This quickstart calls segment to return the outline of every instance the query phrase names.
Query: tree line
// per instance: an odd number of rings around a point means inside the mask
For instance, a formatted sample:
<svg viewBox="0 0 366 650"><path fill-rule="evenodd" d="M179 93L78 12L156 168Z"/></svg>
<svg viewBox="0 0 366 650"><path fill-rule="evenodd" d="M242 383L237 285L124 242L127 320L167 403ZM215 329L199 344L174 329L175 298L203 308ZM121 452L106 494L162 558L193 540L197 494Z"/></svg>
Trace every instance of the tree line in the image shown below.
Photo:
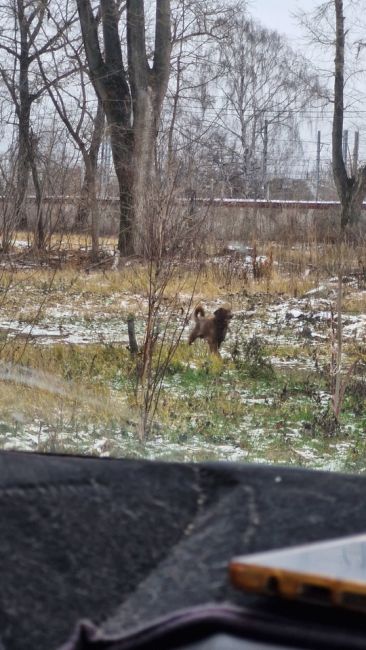
<svg viewBox="0 0 366 650"><path fill-rule="evenodd" d="M49 182L47 172L54 162L76 158L84 168L76 226L90 225L93 255L97 258L99 246L99 218L96 198L98 189L98 160L103 139L109 138L119 195L119 220L118 249L122 255L130 255L138 249L145 214L155 186L167 180L185 189L224 176L238 196L264 196L268 170L267 152L270 148L278 169L288 169L302 150L301 117L311 106L329 103L329 89L320 81L318 72L305 57L294 51L280 35L254 22L242 2L220 2L216 0L126 0L1 0L2 28L0 34L0 122L10 164L1 164L1 187L11 191L12 207L3 217L2 249L10 245L12 230L27 227L27 195L31 182L36 199L35 246L42 250L46 240L43 196ZM342 227L356 218L365 193L366 175L364 167L348 175L342 150L345 28L342 0L333 0L321 6L333 16L336 59L334 71L333 168L335 182L342 204Z"/></svg>

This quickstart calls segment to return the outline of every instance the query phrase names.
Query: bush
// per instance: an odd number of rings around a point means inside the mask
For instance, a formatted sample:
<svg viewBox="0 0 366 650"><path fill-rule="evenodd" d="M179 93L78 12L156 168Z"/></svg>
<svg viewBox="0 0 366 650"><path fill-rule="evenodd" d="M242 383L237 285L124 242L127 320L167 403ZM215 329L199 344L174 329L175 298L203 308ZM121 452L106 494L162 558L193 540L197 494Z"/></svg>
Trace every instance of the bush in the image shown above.
<svg viewBox="0 0 366 650"><path fill-rule="evenodd" d="M236 368L245 372L252 378L267 377L273 377L274 371L271 361L265 355L265 347L263 342L259 337L255 336L245 342L237 338L231 350L231 356Z"/></svg>

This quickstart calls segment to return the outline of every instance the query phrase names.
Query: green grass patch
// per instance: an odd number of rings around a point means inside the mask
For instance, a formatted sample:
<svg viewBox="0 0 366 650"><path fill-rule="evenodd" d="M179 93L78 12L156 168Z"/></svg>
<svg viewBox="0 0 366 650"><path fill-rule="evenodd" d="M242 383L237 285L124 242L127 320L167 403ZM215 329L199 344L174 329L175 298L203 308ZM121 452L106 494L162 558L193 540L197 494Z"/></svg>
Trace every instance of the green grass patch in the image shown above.
<svg viewBox="0 0 366 650"><path fill-rule="evenodd" d="M156 457L186 460L224 458L362 471L366 464L366 388L362 364L347 389L339 427L334 429L329 408L330 390L330 351L329 324L311 323L311 328L324 337L303 339L294 319L271 319L271 305L279 305L285 296L299 296L317 284L319 278L303 276L306 265L321 261L321 251L280 250L274 247L274 259L283 257L285 272L276 267L269 276L255 280L245 277L231 277L209 264L202 276L195 297L211 313L218 302L230 300L235 316L223 348L223 359L209 355L206 342L198 341L191 347L186 344L186 334L167 365L151 437L143 447L136 438L136 386L139 358L131 356L125 344L103 343L98 331L106 324L117 333L125 332L127 312L135 314L137 336L141 345L145 320L147 275L146 268L139 262L118 272L87 273L71 268L56 272L40 269L0 274L0 303L4 318L27 324L74 326L73 333L81 323L94 342L83 345L60 343L42 345L21 335L13 340L11 331L0 331L0 361L20 365L34 373L34 385L0 380L0 445L6 447L82 453ZM176 308L177 318L189 299L198 273L193 269L180 273L167 287L165 297L177 296ZM345 308L353 314L363 310L364 298L349 290L345 297ZM345 365L358 356L364 361L365 354L360 345L344 343ZM160 360L167 359L168 349L163 349ZM297 267L300 273L289 273L287 269ZM156 371L157 353L152 362Z"/></svg>

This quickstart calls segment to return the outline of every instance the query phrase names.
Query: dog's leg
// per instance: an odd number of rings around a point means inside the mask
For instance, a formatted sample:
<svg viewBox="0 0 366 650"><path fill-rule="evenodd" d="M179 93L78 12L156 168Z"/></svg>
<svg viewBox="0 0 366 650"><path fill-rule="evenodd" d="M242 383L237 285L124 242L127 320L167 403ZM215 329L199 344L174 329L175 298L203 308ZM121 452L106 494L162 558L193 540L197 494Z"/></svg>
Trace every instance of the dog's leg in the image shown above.
<svg viewBox="0 0 366 650"><path fill-rule="evenodd" d="M221 357L218 347L217 341L213 341L209 339L208 342L210 350L211 353L216 355L217 356Z"/></svg>
<svg viewBox="0 0 366 650"><path fill-rule="evenodd" d="M188 344L190 345L196 340L198 335L198 331L199 331L197 327L194 327L189 336L188 340Z"/></svg>

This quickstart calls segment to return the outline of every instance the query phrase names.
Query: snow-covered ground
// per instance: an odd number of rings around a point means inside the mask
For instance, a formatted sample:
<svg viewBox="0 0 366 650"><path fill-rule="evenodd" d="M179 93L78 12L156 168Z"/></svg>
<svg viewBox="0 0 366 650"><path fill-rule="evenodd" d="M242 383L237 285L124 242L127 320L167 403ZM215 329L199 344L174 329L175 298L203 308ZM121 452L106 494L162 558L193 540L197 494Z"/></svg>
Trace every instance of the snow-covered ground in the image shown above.
<svg viewBox="0 0 366 650"><path fill-rule="evenodd" d="M40 419L29 420L15 417L12 422L0 421L0 444L4 449L45 450L59 449L66 452L105 455L157 457L170 460L223 459L232 461L255 462L293 463L326 469L352 469L350 458L357 444L363 443L363 434L358 431L356 442L351 424L341 440L329 438L326 442L310 434L305 435L300 426L278 427L278 423L259 426L249 410L254 406L270 405L274 398L267 394L254 394L242 385L232 397L234 403L246 404L249 414L244 416L229 440L210 440L194 433L194 416L190 433L180 436L179 422L172 423L172 436L157 433L142 447L137 443L134 427L116 423L105 428L93 423L60 421L57 428ZM319 354L329 354L335 322L336 284L333 278L318 287L296 298L266 295L233 297L234 316L221 356L231 360L236 340L247 341L256 336L271 349L269 360L277 372L293 370L316 372ZM4 308L0 314L0 332L3 337L28 339L44 346L59 344L117 344L128 346L127 315L132 310L136 315L136 333L139 344L143 340L146 306L146 301L136 293L123 291L96 298L88 293L70 296L67 303L55 294L32 319L31 301L23 304L20 312L10 317ZM366 313L344 313L342 317L344 342L363 343L366 332ZM364 293L351 283L347 287L347 298L363 298ZM329 400L329 394L318 392L318 401L325 405ZM213 311L218 305L218 300L205 302L208 311ZM175 322L183 323L183 315L177 310ZM186 340L190 324L186 324L182 340ZM358 457L356 470L364 470ZM182 296L182 304L187 303L187 296ZM199 425L200 413L195 417ZM57 384L62 393L62 384ZM136 417L132 412L131 421Z"/></svg>

